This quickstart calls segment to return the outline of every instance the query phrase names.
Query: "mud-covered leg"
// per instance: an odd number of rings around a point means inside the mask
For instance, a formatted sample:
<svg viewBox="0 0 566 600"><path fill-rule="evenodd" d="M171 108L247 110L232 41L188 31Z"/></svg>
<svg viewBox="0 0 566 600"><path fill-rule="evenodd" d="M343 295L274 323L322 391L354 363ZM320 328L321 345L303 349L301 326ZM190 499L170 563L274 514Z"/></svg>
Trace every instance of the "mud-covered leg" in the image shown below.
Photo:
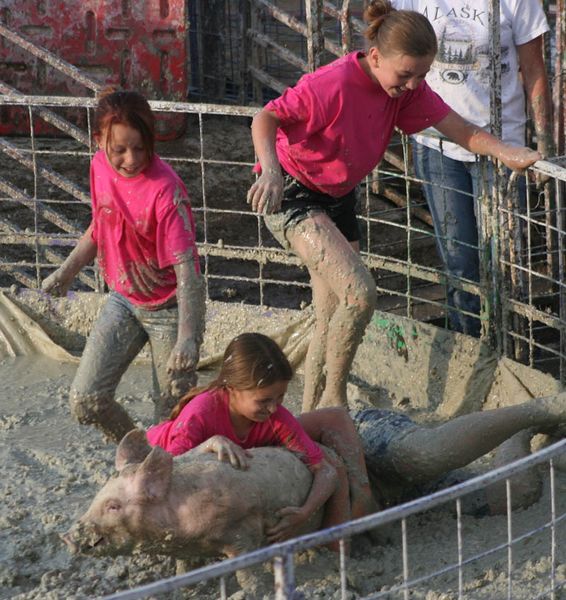
<svg viewBox="0 0 566 600"><path fill-rule="evenodd" d="M376 297L375 282L356 251L340 232L326 214L316 213L287 232L287 237L293 250L301 259L308 269L315 286L322 280L336 298L336 307L328 322L325 363L326 367L326 377L325 388L319 403L313 395L317 390L317 386L311 383L321 376L319 363L305 365L305 394L303 400L303 413L318 407L329 406L347 406L346 387L347 377L358 346L375 307ZM321 314L320 318L328 319L328 314Z"/></svg>
<svg viewBox="0 0 566 600"><path fill-rule="evenodd" d="M70 390L70 402L71 412L81 424L92 424L113 441L119 442L126 433L136 426L124 408L114 400L115 391L122 376L132 361L139 352L147 340L145 332L133 315L129 303L119 295L111 294L99 316L88 339Z"/></svg>
<svg viewBox="0 0 566 600"><path fill-rule="evenodd" d="M232 540L229 535L226 540L227 543L222 552L229 558L233 558L244 553L252 551L260 547L264 536L264 525L262 517L258 515L256 517L248 518L245 524L245 535L242 535L244 528L234 524ZM259 600L263 598L273 590L273 576L268 569L268 565L260 565L244 569L241 569L236 572L236 578L238 583L244 592L246 600Z"/></svg>
<svg viewBox="0 0 566 600"><path fill-rule="evenodd" d="M529 428L537 432L544 432L548 429L566 421L566 392L545 398L536 398L522 404L464 415L434 427L418 427L411 430L399 439L392 441L389 447L389 453L398 472L412 481L426 481L431 480L452 470L466 465L495 448L520 431Z"/></svg>
<svg viewBox="0 0 566 600"><path fill-rule="evenodd" d="M152 357L152 368L154 415L155 423L168 418L171 410L176 404L181 396L197 384L197 372L193 370L173 374L167 371L167 362L177 339L178 317L177 307L155 311L138 311L139 317L149 337Z"/></svg>
<svg viewBox="0 0 566 600"><path fill-rule="evenodd" d="M310 272L313 298L313 303L315 310L315 324L311 339L305 359L305 381L303 398L305 403L313 407L319 404L326 385L326 366L327 344L329 324L337 305L337 298L325 281L315 273Z"/></svg>
<svg viewBox="0 0 566 600"><path fill-rule="evenodd" d="M364 457L363 448L355 426L348 412L341 407L320 409L298 416L299 420L309 437L323 445L332 449L345 464L349 485L351 512L351 517L356 518L376 512L379 508L372 494Z"/></svg>

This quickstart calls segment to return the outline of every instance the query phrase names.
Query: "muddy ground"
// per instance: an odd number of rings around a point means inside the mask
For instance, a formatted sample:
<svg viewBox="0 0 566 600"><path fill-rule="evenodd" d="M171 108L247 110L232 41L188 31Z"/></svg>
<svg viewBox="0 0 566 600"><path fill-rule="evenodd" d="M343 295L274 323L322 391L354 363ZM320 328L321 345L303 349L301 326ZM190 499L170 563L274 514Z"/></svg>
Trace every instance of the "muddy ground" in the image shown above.
<svg viewBox="0 0 566 600"><path fill-rule="evenodd" d="M80 513L113 470L114 450L94 429L77 426L68 413L68 389L76 366L44 358L4 358L0 362L0 497L0 598L59 599L97 597L174 574L172 561L142 556L104 559L70 556L59 537ZM249 165L207 165L204 182L199 163L175 163L173 156L199 158L198 123L191 117L184 138L161 146L159 152L173 163L188 186L194 206L199 239L212 244L257 245L257 219L246 211L244 196L252 177ZM385 591L402 581L402 552L399 527L381 536L381 543L357 542L348 565L348 590L351 598L362 597L377 591ZM409 569L413 578L438 570L457 560L456 522L450 510L437 510L409 520ZM550 535L547 529L513 547L513 599L521 600L543 597L550 580ZM209 117L204 120L204 158L252 162L248 122ZM310 599L339 598L338 559L324 551L311 551L296 558L299 589ZM475 600L496 600L507 597L507 551L501 550L464 568L465 597ZM244 261L213 259L208 262L209 288L210 299L258 303L257 286L221 276L257 276L257 267ZM119 399L144 427L151 424L150 377L147 365L136 365L128 373L119 390ZM406 259L405 232L397 227L404 220L404 212L375 197L374 212L394 225L378 224L372 251ZM464 558L506 541L507 523L503 517L463 518ZM55 186L42 181L36 195L83 230L89 222L89 206L71 200ZM41 159L87 190L88 157L73 155L79 148L69 142L69 155L41 155ZM55 233L60 230L20 204L4 200L1 218L27 232ZM34 244L3 245L4 261L13 261L17 270L32 278L44 277L51 269L35 265ZM439 576L415 589L410 598L426 600L450 600L457 597L457 574ZM533 507L517 513L513 523L514 536L542 525L550 515L547 476L544 495ZM296 308L311 299L307 288L269 289L266 305ZM439 264L431 238L415 238L412 245L423 265ZM308 281L304 269L267 266L263 277ZM566 581L565 524L559 525L556 577L563 585ZM3 170L20 188L32 193L35 182L9 162ZM208 600L219 597L218 588L202 585L186 592L187 598ZM13 270L3 269L0 278L0 286L21 285ZM559 473L556 485L561 504L566 503L566 475ZM301 382L293 387L288 402L297 411ZM61 141L39 140L40 150L61 149ZM396 288L395 275L385 273L379 284ZM243 598L232 581L228 588L233 600ZM267 245L276 245L260 223ZM390 309L404 311L403 298L399 307L390 302ZM204 217L204 204L217 210ZM61 255L68 253L65 239L61 239ZM566 594L560 590L554 598L566 600ZM398 591L385 597L403 598ZM234 209L245 211L238 215L228 212ZM405 405L411 406L413 399L406 397ZM87 289L80 281L75 289Z"/></svg>
<svg viewBox="0 0 566 600"><path fill-rule="evenodd" d="M68 389L75 367L47 358L7 358L0 362L0 379L3 383L0 393L0 493L3 500L0 509L0 598L26 600L82 599L100 596L173 575L171 560L138 556L111 559L70 556L59 536L86 507L94 493L113 471L114 449L92 428L80 426L71 419L67 405ZM348 565L348 598L358 598L380 590L385 591L401 581L402 565L399 526L381 534L381 543L357 542ZM436 510L408 520L410 576L416 577L440 569L457 559L456 522L451 510ZM546 529L516 544L513 550L513 599L532 600L548 588L550 568L550 532ZM339 598L338 558L325 551L312 550L297 557L297 581L308 599ZM501 550L464 568L465 599L494 600L507 598L507 551ZM151 423L152 405L149 395L150 382L148 365L137 365L130 369L119 389L118 398L144 427ZM464 558L506 541L507 521L503 517L463 518ZM410 597L425 600L446 600L457 598L457 575L438 576L414 590ZM543 497L535 505L514 515L513 532L515 536L540 526L549 519L548 480ZM557 531L557 579L566 584L566 525L563 521ZM187 598L207 600L219 597L218 587L203 584L185 592ZM556 483L560 511L566 506L566 475L560 472ZM291 388L289 405L296 410L300 393L300 381ZM229 584L229 595L234 600L244 598L232 580ZM559 591L555 598L566 598L565 591ZM385 597L403 598L399 592Z"/></svg>

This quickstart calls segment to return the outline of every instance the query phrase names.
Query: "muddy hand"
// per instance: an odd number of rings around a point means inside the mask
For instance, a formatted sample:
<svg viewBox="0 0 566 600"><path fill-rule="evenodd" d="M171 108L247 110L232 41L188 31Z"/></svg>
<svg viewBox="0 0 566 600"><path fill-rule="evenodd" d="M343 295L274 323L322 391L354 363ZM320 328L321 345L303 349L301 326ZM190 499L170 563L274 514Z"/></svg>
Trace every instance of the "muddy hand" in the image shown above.
<svg viewBox="0 0 566 600"><path fill-rule="evenodd" d="M276 170L275 172L264 172L250 188L247 195L247 203L252 205L252 211L262 214L272 214L280 209L283 198L283 178L280 170Z"/></svg>
<svg viewBox="0 0 566 600"><path fill-rule="evenodd" d="M244 470L248 469L251 455L248 451L221 435L216 435L209 440L210 442L209 451L215 452L219 461L228 462L235 468Z"/></svg>
<svg viewBox="0 0 566 600"><path fill-rule="evenodd" d="M507 146L505 150L501 152L499 158L509 169L522 171L534 163L542 158L539 152L526 147Z"/></svg>
<svg viewBox="0 0 566 600"><path fill-rule="evenodd" d="M199 358L199 345L192 339L184 339L177 341L169 357L167 364L167 372L172 373L196 369Z"/></svg>
<svg viewBox="0 0 566 600"><path fill-rule="evenodd" d="M281 542L297 535L300 527L306 520L306 515L301 507L287 507L278 511L277 515L280 519L277 524L266 532L268 542L272 543Z"/></svg>
<svg viewBox="0 0 566 600"><path fill-rule="evenodd" d="M65 297L73 280L67 281L63 278L59 269L42 281L41 290L56 297Z"/></svg>

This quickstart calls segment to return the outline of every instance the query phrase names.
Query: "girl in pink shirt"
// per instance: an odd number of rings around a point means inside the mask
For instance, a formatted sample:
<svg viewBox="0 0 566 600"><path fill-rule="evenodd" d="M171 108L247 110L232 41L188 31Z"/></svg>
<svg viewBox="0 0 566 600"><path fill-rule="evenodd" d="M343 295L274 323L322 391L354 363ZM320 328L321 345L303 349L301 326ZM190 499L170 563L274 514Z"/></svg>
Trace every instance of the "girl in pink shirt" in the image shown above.
<svg viewBox="0 0 566 600"><path fill-rule="evenodd" d="M368 51L352 53L302 77L295 87L287 89L281 97L269 103L253 118L252 135L261 174L248 192L248 201L256 212L264 213L267 226L282 245L292 250L308 268L311 279L316 322L306 360L303 412L319 406L347 405L346 379L358 346L375 307L376 295L374 279L359 256L359 231L355 213L355 187L380 162L396 126L408 134L433 126L450 139L477 154L494 156L513 169L523 169L541 158L536 151L507 145L461 118L430 89L424 80L437 51L436 34L425 16L413 11L395 11L388 0L371 0L366 11Z"/></svg>
<svg viewBox="0 0 566 600"><path fill-rule="evenodd" d="M108 92L100 98L95 112L94 139L98 147L91 164L92 222L63 265L43 282L43 290L56 295L65 295L77 273L95 257L111 293L89 337L70 391L71 410L82 424L93 424L116 442L135 426L125 409L114 400L114 393L122 375L149 339L153 365L155 415L158 420L166 416L183 392L196 382L196 370L204 323L204 288L197 255L194 224L185 186L173 169L154 153L155 121L147 100L137 92Z"/></svg>
<svg viewBox="0 0 566 600"><path fill-rule="evenodd" d="M258 333L244 333L233 339L225 351L221 369L217 377L205 388L191 390L172 411L170 419L149 429L146 434L150 444L159 446L176 456L186 452L213 452L222 460L228 461L236 468L247 468L250 456L246 449L261 446L283 446L300 457L313 473L313 485L303 507L289 507L281 510L279 523L269 533L269 541L274 542L286 539L320 507L325 503L325 526L337 525L351 517L348 476L343 463L335 459L327 460L319 447L309 436L301 424L282 404L288 385L293 373L288 360L275 342L268 337ZM367 481L361 445L352 423L353 439L345 441L349 457L356 455ZM371 496L368 483L366 492ZM354 516L361 516L357 510Z"/></svg>

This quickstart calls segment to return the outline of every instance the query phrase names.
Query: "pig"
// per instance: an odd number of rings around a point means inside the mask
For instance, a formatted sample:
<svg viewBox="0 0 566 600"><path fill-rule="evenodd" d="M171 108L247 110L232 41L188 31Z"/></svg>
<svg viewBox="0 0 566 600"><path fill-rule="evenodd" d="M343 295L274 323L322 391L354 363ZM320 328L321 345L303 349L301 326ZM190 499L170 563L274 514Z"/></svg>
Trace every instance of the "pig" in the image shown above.
<svg viewBox="0 0 566 600"><path fill-rule="evenodd" d="M277 522L277 510L287 506L300 506L305 502L312 480L311 472L299 458L283 448L265 447L252 449L249 470L239 470L220 460L213 454L195 454L191 452L175 458L159 447L150 448L143 431L134 429L126 435L117 448L115 461L118 475L111 477L95 497L87 511L62 537L72 552L94 555L117 555L138 552L170 556L194 564L194 558L233 557L266 544L266 531ZM322 516L319 510L305 526L304 533L315 530L320 526Z"/></svg>

